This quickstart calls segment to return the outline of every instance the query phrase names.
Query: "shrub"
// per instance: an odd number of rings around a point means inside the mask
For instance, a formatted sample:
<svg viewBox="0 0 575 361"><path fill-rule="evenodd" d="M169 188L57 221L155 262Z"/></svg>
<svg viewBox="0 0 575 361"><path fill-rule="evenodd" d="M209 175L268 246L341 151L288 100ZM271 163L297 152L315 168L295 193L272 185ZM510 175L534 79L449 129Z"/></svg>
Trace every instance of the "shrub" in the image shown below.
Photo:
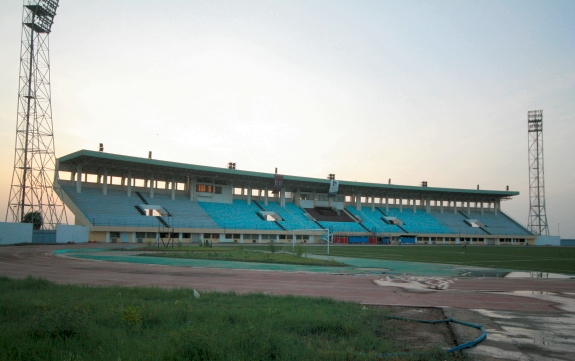
<svg viewBox="0 0 575 361"><path fill-rule="evenodd" d="M269 246L269 250L272 254L276 252L277 250L277 246L272 242L270 242L268 248Z"/></svg>
<svg viewBox="0 0 575 361"><path fill-rule="evenodd" d="M306 253L304 247L301 245L296 245L294 251L296 256L301 257Z"/></svg>
<svg viewBox="0 0 575 361"><path fill-rule="evenodd" d="M138 327L142 325L143 321L139 308L134 306L129 306L124 309L122 317L122 321L127 324L132 326L136 326Z"/></svg>

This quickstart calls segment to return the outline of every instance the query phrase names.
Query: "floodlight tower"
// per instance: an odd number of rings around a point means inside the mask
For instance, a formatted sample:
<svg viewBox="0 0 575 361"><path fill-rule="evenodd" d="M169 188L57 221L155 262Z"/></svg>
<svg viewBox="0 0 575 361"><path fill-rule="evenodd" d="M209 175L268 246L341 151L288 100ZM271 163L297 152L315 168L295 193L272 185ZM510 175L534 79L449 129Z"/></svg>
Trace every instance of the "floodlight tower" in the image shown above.
<svg viewBox="0 0 575 361"><path fill-rule="evenodd" d="M535 110L533 111L528 111L528 124L529 146L528 150L529 166L529 186L530 208L527 227L531 232L537 235L549 235L549 231L546 214L545 201L544 171L543 160L543 141L542 110Z"/></svg>
<svg viewBox="0 0 575 361"><path fill-rule="evenodd" d="M18 105L14 165L6 221L11 217L14 222L26 221L41 225L45 229L53 229L62 221L67 222L64 206L53 190L53 179L55 168L55 156L51 101L49 51L49 37L59 0L24 0L23 6Z"/></svg>

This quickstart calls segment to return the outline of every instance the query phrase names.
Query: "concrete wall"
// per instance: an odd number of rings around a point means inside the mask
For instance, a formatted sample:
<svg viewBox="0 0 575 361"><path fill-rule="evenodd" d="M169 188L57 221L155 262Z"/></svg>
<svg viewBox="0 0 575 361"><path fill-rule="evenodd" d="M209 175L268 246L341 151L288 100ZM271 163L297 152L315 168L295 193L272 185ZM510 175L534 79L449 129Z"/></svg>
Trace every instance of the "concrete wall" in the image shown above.
<svg viewBox="0 0 575 361"><path fill-rule="evenodd" d="M12 244L25 243L32 243L33 225L30 223L20 223L0 222L0 245Z"/></svg>
<svg viewBox="0 0 575 361"><path fill-rule="evenodd" d="M535 245L539 245L560 246L560 237L558 236L538 236L535 240Z"/></svg>
<svg viewBox="0 0 575 361"><path fill-rule="evenodd" d="M70 242L77 243L87 243L89 235L89 227L85 226L73 225L61 225L63 224L57 226L56 231L56 243L66 243Z"/></svg>

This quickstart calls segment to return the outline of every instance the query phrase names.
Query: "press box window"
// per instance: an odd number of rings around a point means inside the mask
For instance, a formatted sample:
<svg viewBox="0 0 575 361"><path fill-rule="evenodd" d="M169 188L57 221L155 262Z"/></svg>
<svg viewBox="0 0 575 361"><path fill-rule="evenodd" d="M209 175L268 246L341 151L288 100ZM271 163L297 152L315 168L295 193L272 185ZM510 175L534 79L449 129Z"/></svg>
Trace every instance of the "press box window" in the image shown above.
<svg viewBox="0 0 575 361"><path fill-rule="evenodd" d="M211 185L201 184L197 184L196 187L196 191L199 192L208 193L212 193L213 191L213 186Z"/></svg>

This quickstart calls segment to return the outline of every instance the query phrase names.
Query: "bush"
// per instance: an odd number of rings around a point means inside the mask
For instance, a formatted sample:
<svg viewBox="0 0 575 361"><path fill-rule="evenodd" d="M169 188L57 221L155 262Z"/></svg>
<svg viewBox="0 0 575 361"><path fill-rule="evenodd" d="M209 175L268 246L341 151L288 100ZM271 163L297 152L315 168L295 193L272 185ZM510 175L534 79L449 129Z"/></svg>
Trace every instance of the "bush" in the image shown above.
<svg viewBox="0 0 575 361"><path fill-rule="evenodd" d="M301 257L306 253L304 247L302 245L299 245L295 246L295 255L299 257Z"/></svg>
<svg viewBox="0 0 575 361"><path fill-rule="evenodd" d="M124 309L122 317L122 321L127 324L129 325L138 327L142 325L143 321L142 315L141 315L139 307L129 306Z"/></svg>
<svg viewBox="0 0 575 361"><path fill-rule="evenodd" d="M273 254L274 253L277 251L277 246L272 242L270 242L268 247L270 252Z"/></svg>

